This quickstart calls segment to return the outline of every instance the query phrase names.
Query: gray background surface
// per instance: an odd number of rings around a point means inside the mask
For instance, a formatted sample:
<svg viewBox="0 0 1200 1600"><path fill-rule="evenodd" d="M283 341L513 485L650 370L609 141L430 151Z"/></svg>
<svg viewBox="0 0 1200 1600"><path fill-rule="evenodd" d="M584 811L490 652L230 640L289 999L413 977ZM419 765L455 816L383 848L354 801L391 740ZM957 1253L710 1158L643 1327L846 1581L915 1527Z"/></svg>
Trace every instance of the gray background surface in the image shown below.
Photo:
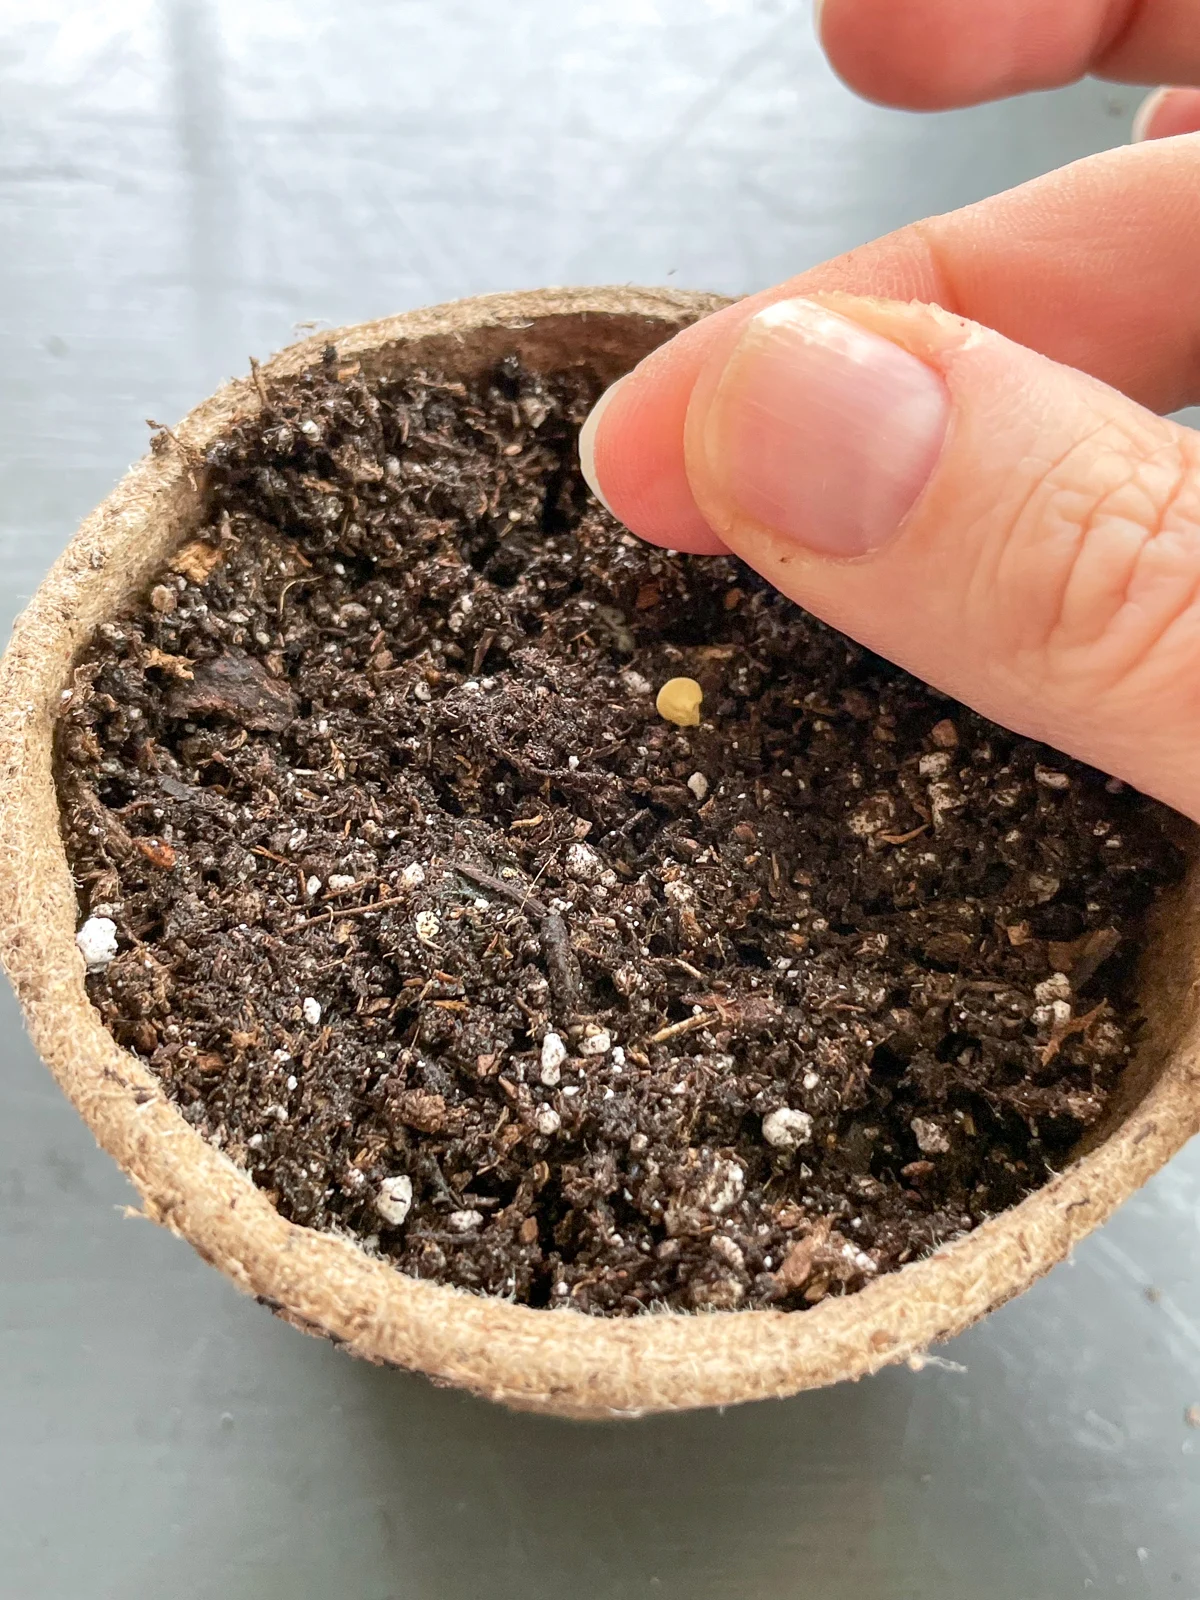
<svg viewBox="0 0 1200 1600"><path fill-rule="evenodd" d="M0 1071L0 1596L7 1600L539 1600L543 1597L759 1600L1060 1600L1071 1595L1200 1598L1200 1436L1183 1418L1200 1399L1200 1146L1193 1146L1045 1283L943 1352L962 1370L891 1371L860 1385L736 1411L595 1427L516 1417L409 1377L360 1366L271 1319L170 1237L120 1212L131 1193L33 1057L5 993ZM911 218L953 207L1125 138L1137 94L1099 85L926 120L865 106L839 86L817 53L806 7L777 0L237 0L0 0L0 606L5 627L81 517L146 445L145 417L170 420L309 319L353 320L485 289L628 280L742 291L762 286Z"/></svg>

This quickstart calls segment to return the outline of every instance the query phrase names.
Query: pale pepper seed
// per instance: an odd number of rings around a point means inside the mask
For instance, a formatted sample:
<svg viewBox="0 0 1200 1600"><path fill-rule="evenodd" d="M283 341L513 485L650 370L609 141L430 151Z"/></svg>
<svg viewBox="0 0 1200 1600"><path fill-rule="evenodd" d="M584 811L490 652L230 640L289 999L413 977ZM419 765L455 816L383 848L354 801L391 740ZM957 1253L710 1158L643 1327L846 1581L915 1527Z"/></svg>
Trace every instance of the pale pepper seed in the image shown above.
<svg viewBox="0 0 1200 1600"><path fill-rule="evenodd" d="M669 680L659 689L656 699L656 710L664 719L682 727L698 726L701 720L700 709L703 698L703 690L696 680L686 677L677 677Z"/></svg>

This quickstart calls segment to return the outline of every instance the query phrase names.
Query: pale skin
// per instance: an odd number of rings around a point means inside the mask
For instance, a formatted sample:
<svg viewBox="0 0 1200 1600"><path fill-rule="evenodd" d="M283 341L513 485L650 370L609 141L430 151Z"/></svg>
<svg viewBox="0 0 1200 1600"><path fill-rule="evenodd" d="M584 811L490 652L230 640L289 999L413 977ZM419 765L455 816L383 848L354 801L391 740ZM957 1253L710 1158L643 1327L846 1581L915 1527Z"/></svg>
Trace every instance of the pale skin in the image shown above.
<svg viewBox="0 0 1200 1600"><path fill-rule="evenodd" d="M1064 83L1089 71L1121 81L1181 85L1150 96L1134 128L1138 140L965 210L917 224L735 305L677 336L621 382L580 444L587 468L609 506L636 534L669 547L699 552L733 551L808 609L994 719L1089 761L1200 820L1200 435L1159 415L1200 401L1200 0L825 0L818 23L826 51L852 88L882 102L928 110Z"/></svg>

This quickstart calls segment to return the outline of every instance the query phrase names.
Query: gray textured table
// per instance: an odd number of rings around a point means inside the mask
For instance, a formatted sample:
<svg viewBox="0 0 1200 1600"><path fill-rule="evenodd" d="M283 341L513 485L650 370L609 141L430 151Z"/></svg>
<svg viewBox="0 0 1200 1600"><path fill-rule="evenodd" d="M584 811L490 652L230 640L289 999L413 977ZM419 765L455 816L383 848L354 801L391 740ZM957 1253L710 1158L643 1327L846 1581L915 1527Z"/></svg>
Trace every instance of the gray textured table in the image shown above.
<svg viewBox="0 0 1200 1600"><path fill-rule="evenodd" d="M690 1600L1060 1600L1076 1594L1200 1598L1200 1436L1183 1418L1200 1396L1200 1147L1192 1147L1050 1280L945 1351L957 1368L888 1372L862 1385L734 1411L593 1427L511 1416L412 1378L362 1367L274 1321L168 1236L120 1213L129 1191L34 1059L6 997L0 1095L0 1597L4 1600L429 1600L668 1597ZM643 281L739 291L760 286L913 217L954 206L1125 138L1136 95L1101 85L923 120L858 104L820 61L804 6L772 0L193 0L0 0L0 595L7 622L79 519L145 445L147 416L169 420L310 318L343 322L480 290L558 282Z"/></svg>

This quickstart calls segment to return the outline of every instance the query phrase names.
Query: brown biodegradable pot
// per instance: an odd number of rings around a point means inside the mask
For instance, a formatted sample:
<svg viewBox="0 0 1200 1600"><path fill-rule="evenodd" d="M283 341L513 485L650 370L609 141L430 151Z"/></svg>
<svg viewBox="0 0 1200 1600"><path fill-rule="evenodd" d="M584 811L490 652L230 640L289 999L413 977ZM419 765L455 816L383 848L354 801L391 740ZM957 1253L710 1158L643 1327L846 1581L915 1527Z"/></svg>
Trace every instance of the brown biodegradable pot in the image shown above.
<svg viewBox="0 0 1200 1600"><path fill-rule="evenodd" d="M361 1357L416 1370L518 1408L576 1417L628 1416L786 1395L912 1360L1028 1287L1172 1156L1200 1126L1200 884L1195 870L1159 916L1142 972L1142 1003L1149 1022L1115 1111L1065 1172L1024 1202L931 1256L844 1298L829 1298L808 1312L744 1311L605 1319L514 1305L407 1277L347 1241L286 1222L244 1173L186 1123L143 1064L115 1043L88 1000L76 942L77 902L61 839L52 764L52 731L63 690L94 627L128 607L198 525L203 488L193 464L213 437L260 408L256 383L239 379L197 408L176 430L177 447L147 455L82 526L17 624L0 670L0 947L37 1047L93 1131L135 1184L147 1215L190 1241L203 1257L298 1327L328 1337ZM289 348L261 370L268 381L315 367L330 340L371 373L421 364L472 376L514 348L530 366L559 370L581 360L613 379L684 324L722 304L715 296L625 288L542 291L477 298L321 335Z"/></svg>

